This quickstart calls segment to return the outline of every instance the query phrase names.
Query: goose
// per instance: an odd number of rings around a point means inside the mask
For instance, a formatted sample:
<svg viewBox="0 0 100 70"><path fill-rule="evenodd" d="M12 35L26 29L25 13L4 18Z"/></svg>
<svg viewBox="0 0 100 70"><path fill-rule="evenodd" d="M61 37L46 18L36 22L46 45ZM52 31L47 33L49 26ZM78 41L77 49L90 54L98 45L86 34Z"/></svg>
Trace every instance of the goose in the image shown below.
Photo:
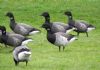
<svg viewBox="0 0 100 70"><path fill-rule="evenodd" d="M15 20L14 16L12 12L7 12L6 15L7 16L10 18L10 27L12 30L14 32L18 34L20 34L24 36L32 35L40 32L41 31L37 29L32 27L32 26L25 24L22 23L18 24L15 22Z"/></svg>
<svg viewBox="0 0 100 70"><path fill-rule="evenodd" d="M0 31L1 29L2 35L0 36L1 38L0 39L1 43L3 43L7 48L7 45L15 47L22 45L26 45L28 42L32 41L32 39L24 37L23 35L11 33L6 32L6 30L5 26L0 26Z"/></svg>
<svg viewBox="0 0 100 70"><path fill-rule="evenodd" d="M74 41L75 40L77 40L77 37L76 36L71 34L67 34L63 32L55 32L57 33L52 32L51 28L48 24L48 26L47 25L43 26L42 27L43 29L44 27L47 32L47 39L50 43L55 45L59 47L59 52L61 49L62 46L63 48L63 52L64 50L66 45Z"/></svg>
<svg viewBox="0 0 100 70"><path fill-rule="evenodd" d="M51 28L51 31L56 33L57 32L61 32L68 33L72 31L73 30L75 29L66 24L61 22L50 22L50 16L48 12L44 12L40 15L43 16L45 19L45 21L43 25L45 25L50 24Z"/></svg>
<svg viewBox="0 0 100 70"><path fill-rule="evenodd" d="M19 63L20 62L26 62L26 67L27 65L27 64L31 56L31 52L29 48L27 46L24 45L20 46L15 47L14 51L13 49L13 57L16 67Z"/></svg>
<svg viewBox="0 0 100 70"><path fill-rule="evenodd" d="M79 36L80 33L86 33L86 34L88 38L88 32L89 32L95 29L95 27L93 25L89 24L85 21L81 20L74 20L72 15L71 11L67 11L64 13L67 17L68 15L68 24L73 27L75 27L74 31L77 32L77 36Z"/></svg>

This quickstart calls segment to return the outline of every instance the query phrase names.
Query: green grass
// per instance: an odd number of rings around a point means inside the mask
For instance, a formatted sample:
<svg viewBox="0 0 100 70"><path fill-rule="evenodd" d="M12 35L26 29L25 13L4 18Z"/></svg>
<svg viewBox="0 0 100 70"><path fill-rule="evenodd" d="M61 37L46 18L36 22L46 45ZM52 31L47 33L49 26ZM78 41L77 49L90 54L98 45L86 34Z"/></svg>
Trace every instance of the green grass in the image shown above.
<svg viewBox="0 0 100 70"><path fill-rule="evenodd" d="M28 47L31 49L32 53L31 61L29 62L27 67L26 68L25 63L20 63L19 66L16 67L14 64L12 57L12 53L9 53L10 50L12 50L12 48L5 48L4 45L0 45L0 70L99 70L100 68L100 45L99 47L100 41L100 0L26 0L28 1L22 0L0 0L0 25L5 25L6 27L8 32L12 32L11 31L9 27L9 20L5 15L6 12L11 11L14 13L15 17L17 22L22 22L31 25L40 29L41 29L41 33L30 37L34 40L33 42L28 44ZM46 32L44 29L40 28L41 24L44 22L44 18L40 16L39 16L42 12L47 11L50 13L51 17L51 21L58 21L67 23L67 17L64 15L62 14L67 10L71 10L73 13L74 19L80 19L85 20L96 26L96 30L93 31L89 33L89 37L87 38L85 34L80 34L80 36L78 40L67 46L64 52L58 52L58 48L55 46L49 43L46 39ZM74 31L73 34L75 34Z"/></svg>

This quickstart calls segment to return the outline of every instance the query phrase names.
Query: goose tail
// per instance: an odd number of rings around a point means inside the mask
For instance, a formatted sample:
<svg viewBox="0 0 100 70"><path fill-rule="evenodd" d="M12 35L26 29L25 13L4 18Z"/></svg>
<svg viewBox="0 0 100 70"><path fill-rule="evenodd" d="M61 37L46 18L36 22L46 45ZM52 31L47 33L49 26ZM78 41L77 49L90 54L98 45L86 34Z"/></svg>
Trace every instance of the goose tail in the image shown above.
<svg viewBox="0 0 100 70"><path fill-rule="evenodd" d="M70 41L69 39L69 43L74 42L72 41L78 40L77 36L76 35L72 35Z"/></svg>
<svg viewBox="0 0 100 70"><path fill-rule="evenodd" d="M31 39L27 39L23 41L21 45L24 45L29 44L27 43L34 41Z"/></svg>
<svg viewBox="0 0 100 70"><path fill-rule="evenodd" d="M89 25L88 28L87 32L89 32L95 29L96 29L96 27L92 25Z"/></svg>

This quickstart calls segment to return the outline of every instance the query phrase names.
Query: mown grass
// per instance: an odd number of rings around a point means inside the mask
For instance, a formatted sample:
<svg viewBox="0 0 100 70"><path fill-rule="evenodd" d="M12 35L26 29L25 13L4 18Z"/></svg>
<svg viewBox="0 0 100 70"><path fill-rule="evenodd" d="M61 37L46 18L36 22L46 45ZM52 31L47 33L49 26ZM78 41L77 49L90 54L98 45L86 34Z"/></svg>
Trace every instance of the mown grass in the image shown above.
<svg viewBox="0 0 100 70"><path fill-rule="evenodd" d="M19 66L16 67L14 64L12 57L12 53L9 53L10 50L12 50L12 48L5 48L4 45L0 45L0 70L99 70L100 68L100 45L99 47L100 41L100 37L99 39L100 33L100 15L99 17L100 11L100 0L27 0L29 1L21 0L0 0L0 25L5 25L6 27L8 32L12 32L11 31L9 27L9 20L5 15L6 12L10 11L14 13L15 17L17 22L22 22L31 25L40 29L41 31L42 32L36 35L30 37L33 38L34 41L33 42L28 44L28 47L31 49L32 53L31 61L29 63L27 67L26 68L25 63L20 63ZM96 30L93 31L89 33L89 37L88 38L84 35L86 34L80 34L80 36L78 40L67 46L64 52L58 52L58 48L55 46L49 43L46 39L46 32L44 29L40 28L41 25L44 21L43 17L39 16L42 12L47 11L50 13L51 17L51 21L58 21L67 23L67 17L62 13L67 10L71 10L73 13L74 19L80 19L85 20L96 26ZM75 34L74 31L73 34Z"/></svg>

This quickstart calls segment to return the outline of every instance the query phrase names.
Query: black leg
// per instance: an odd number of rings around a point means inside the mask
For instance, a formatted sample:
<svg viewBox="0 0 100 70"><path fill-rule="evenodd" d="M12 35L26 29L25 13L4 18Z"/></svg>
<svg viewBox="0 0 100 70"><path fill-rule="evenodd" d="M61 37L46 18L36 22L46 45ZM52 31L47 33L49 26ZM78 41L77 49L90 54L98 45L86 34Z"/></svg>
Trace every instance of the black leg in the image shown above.
<svg viewBox="0 0 100 70"><path fill-rule="evenodd" d="M26 67L28 62L29 61L26 61Z"/></svg>
<svg viewBox="0 0 100 70"><path fill-rule="evenodd" d="M79 36L79 32L77 32L77 36Z"/></svg>
<svg viewBox="0 0 100 70"><path fill-rule="evenodd" d="M7 47L6 43L5 45L4 43L5 47Z"/></svg>
<svg viewBox="0 0 100 70"><path fill-rule="evenodd" d="M59 46L59 51L60 53L61 46Z"/></svg>
<svg viewBox="0 0 100 70"><path fill-rule="evenodd" d="M88 32L86 32L87 38L88 36Z"/></svg>
<svg viewBox="0 0 100 70"><path fill-rule="evenodd" d="M65 48L65 47L64 45L63 48L63 52Z"/></svg>
<svg viewBox="0 0 100 70"><path fill-rule="evenodd" d="M14 61L16 66L20 63L18 62L17 62L14 58Z"/></svg>

